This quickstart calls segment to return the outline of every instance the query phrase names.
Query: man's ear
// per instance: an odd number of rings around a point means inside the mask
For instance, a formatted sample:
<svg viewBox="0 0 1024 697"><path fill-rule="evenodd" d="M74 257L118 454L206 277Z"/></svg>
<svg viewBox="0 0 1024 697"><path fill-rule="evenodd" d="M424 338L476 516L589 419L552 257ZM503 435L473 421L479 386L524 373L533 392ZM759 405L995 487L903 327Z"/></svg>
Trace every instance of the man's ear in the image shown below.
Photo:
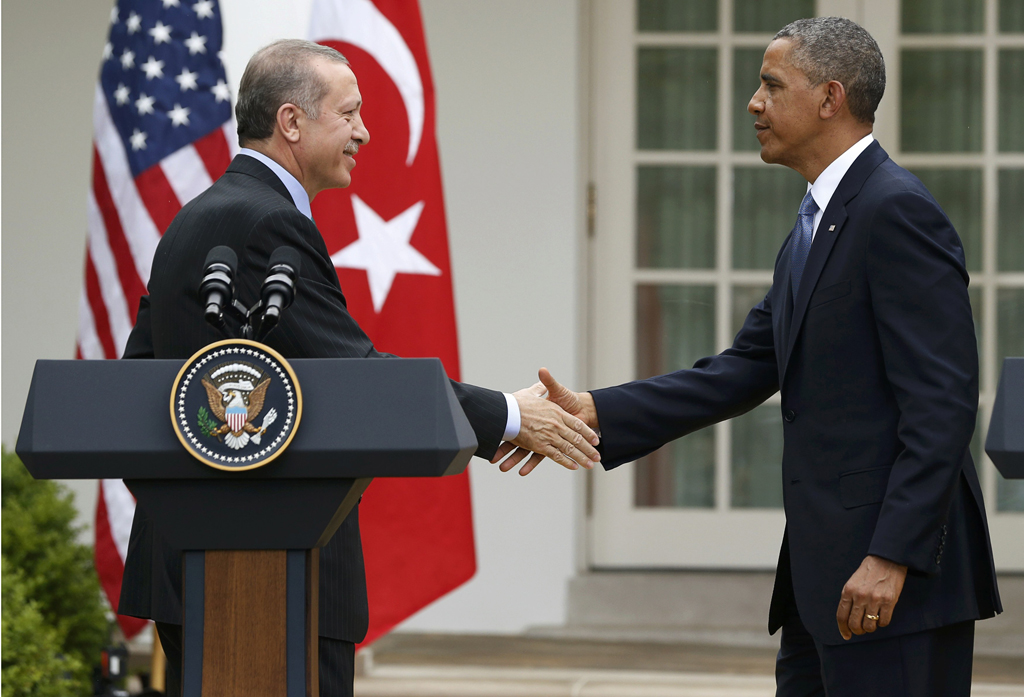
<svg viewBox="0 0 1024 697"><path fill-rule="evenodd" d="M298 124L299 120L303 115L300 110L296 105L289 103L285 103L279 107L276 116L276 124L277 128L288 142L295 143L299 141L299 131Z"/></svg>
<svg viewBox="0 0 1024 697"><path fill-rule="evenodd" d="M825 84L823 98L819 107L819 116L823 119L828 119L832 118L838 114L846 103L846 93L845 88L840 81L832 80Z"/></svg>

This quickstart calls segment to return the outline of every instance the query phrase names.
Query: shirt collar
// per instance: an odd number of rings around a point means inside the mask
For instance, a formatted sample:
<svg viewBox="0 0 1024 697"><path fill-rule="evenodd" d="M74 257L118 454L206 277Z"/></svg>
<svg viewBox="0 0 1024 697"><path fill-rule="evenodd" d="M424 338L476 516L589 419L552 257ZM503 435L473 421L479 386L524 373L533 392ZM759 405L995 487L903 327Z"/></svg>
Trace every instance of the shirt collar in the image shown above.
<svg viewBox="0 0 1024 697"><path fill-rule="evenodd" d="M270 168L286 187L299 211L312 221L311 205L308 194L296 178L278 163L262 153L248 148L240 148L238 152L253 158Z"/></svg>
<svg viewBox="0 0 1024 697"><path fill-rule="evenodd" d="M874 140L873 135L869 133L832 162L818 177L813 184L808 183L808 189L811 193L820 211L824 212L843 178L856 159Z"/></svg>

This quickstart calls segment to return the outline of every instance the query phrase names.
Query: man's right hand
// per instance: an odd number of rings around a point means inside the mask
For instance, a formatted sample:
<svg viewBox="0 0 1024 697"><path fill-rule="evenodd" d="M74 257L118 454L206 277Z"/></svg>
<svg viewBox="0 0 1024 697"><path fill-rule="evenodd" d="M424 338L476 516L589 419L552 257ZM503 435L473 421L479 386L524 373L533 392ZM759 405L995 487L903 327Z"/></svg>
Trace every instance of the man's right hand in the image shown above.
<svg viewBox="0 0 1024 697"><path fill-rule="evenodd" d="M510 442L503 443L491 461L497 462L508 456L498 468L505 473L530 456L518 473L523 476L528 475L546 456L568 469L576 469L581 465L588 469L601 458L595 447L600 441L590 424L597 425L597 415L590 393L574 393L557 382L545 367L539 371L540 382L513 394L520 408L522 424L519 436Z"/></svg>

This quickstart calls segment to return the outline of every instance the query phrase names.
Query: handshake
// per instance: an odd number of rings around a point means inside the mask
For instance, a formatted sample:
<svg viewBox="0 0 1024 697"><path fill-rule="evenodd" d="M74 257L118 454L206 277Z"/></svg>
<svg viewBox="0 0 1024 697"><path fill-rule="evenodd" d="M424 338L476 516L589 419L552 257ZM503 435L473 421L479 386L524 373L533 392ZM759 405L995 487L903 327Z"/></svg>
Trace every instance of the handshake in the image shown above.
<svg viewBox="0 0 1024 697"><path fill-rule="evenodd" d="M539 382L514 394L520 410L521 426L517 437L501 444L491 462L496 463L502 461L498 469L507 472L526 459L518 474L526 476L545 458L549 458L567 469L576 470L581 466L589 470L601 458L596 448L600 440L594 430L599 427L593 399L589 392L577 393L569 390L555 380L546 367L539 370Z"/></svg>

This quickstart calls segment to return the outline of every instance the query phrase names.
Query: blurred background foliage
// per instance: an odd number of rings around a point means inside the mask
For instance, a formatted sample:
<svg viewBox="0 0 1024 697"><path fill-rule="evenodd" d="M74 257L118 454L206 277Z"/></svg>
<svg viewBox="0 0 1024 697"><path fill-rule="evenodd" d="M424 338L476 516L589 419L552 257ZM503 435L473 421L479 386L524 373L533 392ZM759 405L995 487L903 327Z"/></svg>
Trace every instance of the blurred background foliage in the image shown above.
<svg viewBox="0 0 1024 697"><path fill-rule="evenodd" d="M16 455L4 449L2 453L2 513L2 697L66 695L90 695L92 672L108 639L111 627L94 567L92 548L79 542L72 495L54 482L34 480Z"/></svg>

